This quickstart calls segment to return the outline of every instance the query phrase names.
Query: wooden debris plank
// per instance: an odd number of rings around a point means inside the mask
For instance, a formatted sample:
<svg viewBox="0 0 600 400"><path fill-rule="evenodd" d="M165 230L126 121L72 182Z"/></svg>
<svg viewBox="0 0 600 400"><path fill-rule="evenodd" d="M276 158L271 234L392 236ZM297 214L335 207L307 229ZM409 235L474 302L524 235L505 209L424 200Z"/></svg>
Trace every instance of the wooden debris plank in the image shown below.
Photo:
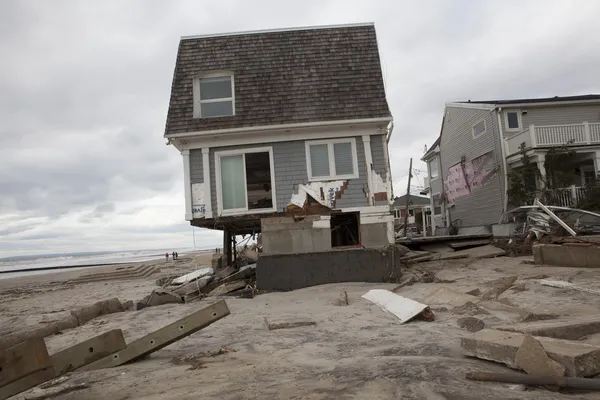
<svg viewBox="0 0 600 400"><path fill-rule="evenodd" d="M198 311L141 338L127 345L125 349L78 369L81 371L93 370L118 366L141 358L154 352L198 331L227 316L230 312L225 301L222 300Z"/></svg>
<svg viewBox="0 0 600 400"><path fill-rule="evenodd" d="M0 387L26 376L34 372L47 368L52 367L52 361L49 355L43 337L26 341L4 350L0 350Z"/></svg>
<svg viewBox="0 0 600 400"><path fill-rule="evenodd" d="M54 378L55 374L52 366L44 369L34 372L4 386L0 387L0 400L4 400L41 384L49 380Z"/></svg>
<svg viewBox="0 0 600 400"><path fill-rule="evenodd" d="M448 246L455 250L460 249L462 249L468 247L473 247L486 245L490 243L490 239L484 239L480 240L466 241L461 242L457 242L449 243Z"/></svg>
<svg viewBox="0 0 600 400"><path fill-rule="evenodd" d="M126 348L127 346L121 329L116 329L107 332L65 349L51 356L56 376L57 377L71 371L101 359Z"/></svg>

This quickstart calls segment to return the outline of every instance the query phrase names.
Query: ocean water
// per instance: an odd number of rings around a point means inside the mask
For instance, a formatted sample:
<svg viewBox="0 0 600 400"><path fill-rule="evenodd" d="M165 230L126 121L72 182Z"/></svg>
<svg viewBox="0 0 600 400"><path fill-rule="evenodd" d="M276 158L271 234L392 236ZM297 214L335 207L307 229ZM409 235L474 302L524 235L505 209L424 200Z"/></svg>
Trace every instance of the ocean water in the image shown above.
<svg viewBox="0 0 600 400"><path fill-rule="evenodd" d="M77 265L83 267L94 265L102 265L120 263L140 262L161 259L165 258L165 252L158 250L140 250L138 251L106 252L89 252L35 255L18 256L5 258L0 258L0 279L9 278L11 277L47 273L53 271L65 271L61 267L73 267L68 270L76 269ZM182 248L180 249L173 249L181 256L195 251L190 248ZM196 251L211 251L215 248L196 249Z"/></svg>

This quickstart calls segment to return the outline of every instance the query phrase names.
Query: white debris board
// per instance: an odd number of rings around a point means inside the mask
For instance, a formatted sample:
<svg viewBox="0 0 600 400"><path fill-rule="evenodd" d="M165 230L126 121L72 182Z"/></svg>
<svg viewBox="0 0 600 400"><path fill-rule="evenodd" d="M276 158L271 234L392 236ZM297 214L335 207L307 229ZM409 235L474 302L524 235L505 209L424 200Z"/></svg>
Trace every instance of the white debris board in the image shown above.
<svg viewBox="0 0 600 400"><path fill-rule="evenodd" d="M403 323L407 322L424 311L428 306L408 298L396 294L388 290L378 289L373 289L366 293L362 297L376 304L384 310L394 315Z"/></svg>
<svg viewBox="0 0 600 400"><path fill-rule="evenodd" d="M213 268L202 268L202 269L192 272L172 280L171 285L181 285L187 283L205 276L214 274Z"/></svg>

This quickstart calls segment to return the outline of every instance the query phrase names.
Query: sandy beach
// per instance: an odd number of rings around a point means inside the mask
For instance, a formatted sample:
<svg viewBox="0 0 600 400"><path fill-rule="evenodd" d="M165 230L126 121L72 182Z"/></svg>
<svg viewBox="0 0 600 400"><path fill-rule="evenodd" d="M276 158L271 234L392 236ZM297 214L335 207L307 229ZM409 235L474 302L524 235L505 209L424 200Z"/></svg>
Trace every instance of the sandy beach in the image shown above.
<svg viewBox="0 0 600 400"><path fill-rule="evenodd" d="M460 337L468 333L457 325L458 316L445 308L432 307L436 317L434 322L414 321L404 324L360 296L374 288L392 289L396 284L344 283L317 286L289 292L267 293L248 299L225 297L231 314L223 319L139 361L116 368L69 374L69 383L88 383L88 388L52 397L58 399L250 399L261 398L284 399L426 399L434 400L527 399L595 399L597 394L561 394L542 389L522 390L513 385L466 381L463 374L471 370L507 371L506 366L461 356ZM210 264L211 253L172 262L156 262L162 269L161 273L145 278L72 284L67 281L81 275L81 271L67 272L0 281L0 324L2 334L54 321L68 314L71 309L115 296L122 300L139 300L156 288L156 278L173 272L184 273ZM580 285L595 287L600 270L542 267L522 263L526 258L501 257L496 259L439 261L419 264L419 268L437 271L437 278L457 281L453 283L418 283L401 289L396 293L419 301L441 286L464 292L477 287L484 289L488 280L517 274L525 290L507 292L501 297L515 305L537 313L554 313L564 316L595 315L600 306L600 298L593 294L542 286L527 278L543 274L555 279L572 280ZM187 304L171 304L112 314L96 318L82 326L46 338L48 349L52 353L112 329L120 328L129 342L218 300L211 298ZM264 322L265 317L275 319L284 317L309 318L316 322L315 326L268 331ZM489 314L478 316L490 327L506 323L510 316ZM34 389L14 397L18 399L35 398L41 389ZM340 306L338 302L342 291L348 292L349 306ZM600 344L600 336L592 335L584 341ZM223 346L233 349L213 356Z"/></svg>

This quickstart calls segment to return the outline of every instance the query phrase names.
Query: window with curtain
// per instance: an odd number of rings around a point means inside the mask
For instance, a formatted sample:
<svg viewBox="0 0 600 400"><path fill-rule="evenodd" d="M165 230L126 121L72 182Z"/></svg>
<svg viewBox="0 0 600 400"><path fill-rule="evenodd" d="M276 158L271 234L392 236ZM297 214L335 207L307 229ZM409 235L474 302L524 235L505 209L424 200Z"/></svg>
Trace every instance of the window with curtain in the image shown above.
<svg viewBox="0 0 600 400"><path fill-rule="evenodd" d="M307 160L309 176L310 180L317 179L346 179L358 177L357 158L354 139L347 140L319 141L307 142Z"/></svg>

